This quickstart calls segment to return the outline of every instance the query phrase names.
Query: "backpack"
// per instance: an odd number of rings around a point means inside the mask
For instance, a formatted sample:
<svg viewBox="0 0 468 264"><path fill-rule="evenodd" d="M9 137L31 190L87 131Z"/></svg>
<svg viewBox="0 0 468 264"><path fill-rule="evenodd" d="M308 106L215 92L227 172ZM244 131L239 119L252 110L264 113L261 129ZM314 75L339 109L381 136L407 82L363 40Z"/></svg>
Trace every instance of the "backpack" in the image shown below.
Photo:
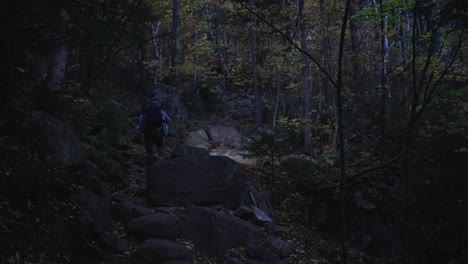
<svg viewBox="0 0 468 264"><path fill-rule="evenodd" d="M152 103L145 109L146 121L146 127L147 129L156 128L161 128L163 123L162 113L161 112L161 108L157 105L153 103Z"/></svg>

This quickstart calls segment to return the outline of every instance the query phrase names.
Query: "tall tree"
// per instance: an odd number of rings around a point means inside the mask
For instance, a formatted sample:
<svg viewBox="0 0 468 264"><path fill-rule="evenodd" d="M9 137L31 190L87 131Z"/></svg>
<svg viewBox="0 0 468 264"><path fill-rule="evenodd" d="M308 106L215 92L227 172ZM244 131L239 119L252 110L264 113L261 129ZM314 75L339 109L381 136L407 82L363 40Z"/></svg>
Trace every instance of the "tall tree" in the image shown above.
<svg viewBox="0 0 468 264"><path fill-rule="evenodd" d="M181 31L181 14L180 16L181 8L181 4L180 0L173 0L173 5L172 20L173 24L174 44L174 55L175 77L175 82L176 86L180 86L180 78L179 67L182 63L182 54Z"/></svg>
<svg viewBox="0 0 468 264"><path fill-rule="evenodd" d="M255 122L256 126L260 126L262 122L262 103L263 99L258 82L257 65L257 38L255 28L257 20L256 16L253 14L249 14L249 26L250 48L250 60L252 71L252 86L254 91L255 99ZM249 0L249 7L251 10L255 10L255 0Z"/></svg>
<svg viewBox="0 0 468 264"><path fill-rule="evenodd" d="M303 86L304 102L303 115L305 120L304 135L304 141L303 152L311 156L313 148L311 122L312 115L311 117L312 108L311 104L312 98L312 72L310 63L309 58L305 53L302 53L303 71ZM308 52L308 31L305 24L305 16L304 11L306 7L304 1L305 0L299 0L299 20L301 21L300 28L301 42L301 46L304 51Z"/></svg>
<svg viewBox="0 0 468 264"><path fill-rule="evenodd" d="M57 7L57 8L55 14L56 18L54 20L54 24L52 28L52 31L49 37L51 41L47 58L47 64L48 66L46 82L47 82L47 88L52 91L60 90L62 82L65 77L67 63L68 53L66 44L67 40L67 28L69 19L69 15L67 9L63 6Z"/></svg>

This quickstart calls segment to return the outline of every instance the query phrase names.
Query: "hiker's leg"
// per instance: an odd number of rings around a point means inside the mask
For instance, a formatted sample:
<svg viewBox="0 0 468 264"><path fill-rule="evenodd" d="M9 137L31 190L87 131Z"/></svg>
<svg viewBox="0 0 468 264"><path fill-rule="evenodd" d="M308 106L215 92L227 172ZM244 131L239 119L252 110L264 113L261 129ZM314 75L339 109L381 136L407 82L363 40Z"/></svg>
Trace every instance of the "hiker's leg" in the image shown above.
<svg viewBox="0 0 468 264"><path fill-rule="evenodd" d="M150 134L148 132L146 135L145 133L144 141L145 145L146 155L147 163L150 164L152 163L154 158L153 157L153 147L154 143L152 139Z"/></svg>

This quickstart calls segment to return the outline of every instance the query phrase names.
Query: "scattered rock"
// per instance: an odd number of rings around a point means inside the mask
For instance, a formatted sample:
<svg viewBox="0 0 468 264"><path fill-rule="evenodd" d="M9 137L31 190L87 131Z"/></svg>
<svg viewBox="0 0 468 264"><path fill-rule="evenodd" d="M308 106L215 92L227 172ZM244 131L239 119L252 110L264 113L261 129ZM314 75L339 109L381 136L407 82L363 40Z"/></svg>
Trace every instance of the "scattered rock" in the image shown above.
<svg viewBox="0 0 468 264"><path fill-rule="evenodd" d="M243 190L242 199L242 205L247 206L251 206L257 219L261 222L272 222L276 217L274 210L271 205L269 200L268 193L261 188L261 187L256 184L250 184Z"/></svg>
<svg viewBox="0 0 468 264"><path fill-rule="evenodd" d="M236 247L259 243L265 239L265 233L258 227L249 222L243 220L231 215L222 212L218 212L205 207L192 207L176 212L182 224L181 237L191 240L194 244L197 250L208 255L221 255L227 250Z"/></svg>
<svg viewBox="0 0 468 264"><path fill-rule="evenodd" d="M271 247L275 253L279 255L281 258L285 258L287 257L293 252L294 248L292 244L288 242L286 242L278 238L272 237L269 242Z"/></svg>
<svg viewBox="0 0 468 264"><path fill-rule="evenodd" d="M258 207L250 206L239 206L233 214L240 218L245 220L250 221L256 224L260 224L260 225L268 222L272 222L271 218L264 212L257 208Z"/></svg>
<svg viewBox="0 0 468 264"><path fill-rule="evenodd" d="M151 238L144 241L137 249L134 256L134 263L140 264L144 264L163 263L173 261L183 261L191 263L192 259L189 251L183 246L177 243L167 240L157 239Z"/></svg>
<svg viewBox="0 0 468 264"><path fill-rule="evenodd" d="M173 216L175 215L157 213L157 214L147 215L134 219L127 224L127 231L132 235L142 238L159 238L164 239L173 240L177 239L180 233L180 225L178 219Z"/></svg>
<svg viewBox="0 0 468 264"><path fill-rule="evenodd" d="M268 233L276 236L280 236L284 234L286 231L287 230L283 227L274 223L266 223L265 225L265 229Z"/></svg>

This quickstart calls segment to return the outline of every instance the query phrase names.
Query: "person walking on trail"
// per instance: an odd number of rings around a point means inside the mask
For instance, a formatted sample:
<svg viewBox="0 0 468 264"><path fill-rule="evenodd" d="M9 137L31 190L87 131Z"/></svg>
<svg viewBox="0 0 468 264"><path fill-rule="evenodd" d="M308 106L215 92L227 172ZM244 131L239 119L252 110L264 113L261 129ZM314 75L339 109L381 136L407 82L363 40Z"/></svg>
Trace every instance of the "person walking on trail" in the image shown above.
<svg viewBox="0 0 468 264"><path fill-rule="evenodd" d="M161 106L156 97L153 96L150 101L143 110L139 118L138 124L135 129L135 133L139 135L143 134L145 148L147 159L148 164L151 164L154 160L153 153L154 155L154 145L158 146L157 147L157 151L161 150L163 146L163 136L167 136L169 129L168 125L171 121L171 119L165 111L161 109Z"/></svg>

